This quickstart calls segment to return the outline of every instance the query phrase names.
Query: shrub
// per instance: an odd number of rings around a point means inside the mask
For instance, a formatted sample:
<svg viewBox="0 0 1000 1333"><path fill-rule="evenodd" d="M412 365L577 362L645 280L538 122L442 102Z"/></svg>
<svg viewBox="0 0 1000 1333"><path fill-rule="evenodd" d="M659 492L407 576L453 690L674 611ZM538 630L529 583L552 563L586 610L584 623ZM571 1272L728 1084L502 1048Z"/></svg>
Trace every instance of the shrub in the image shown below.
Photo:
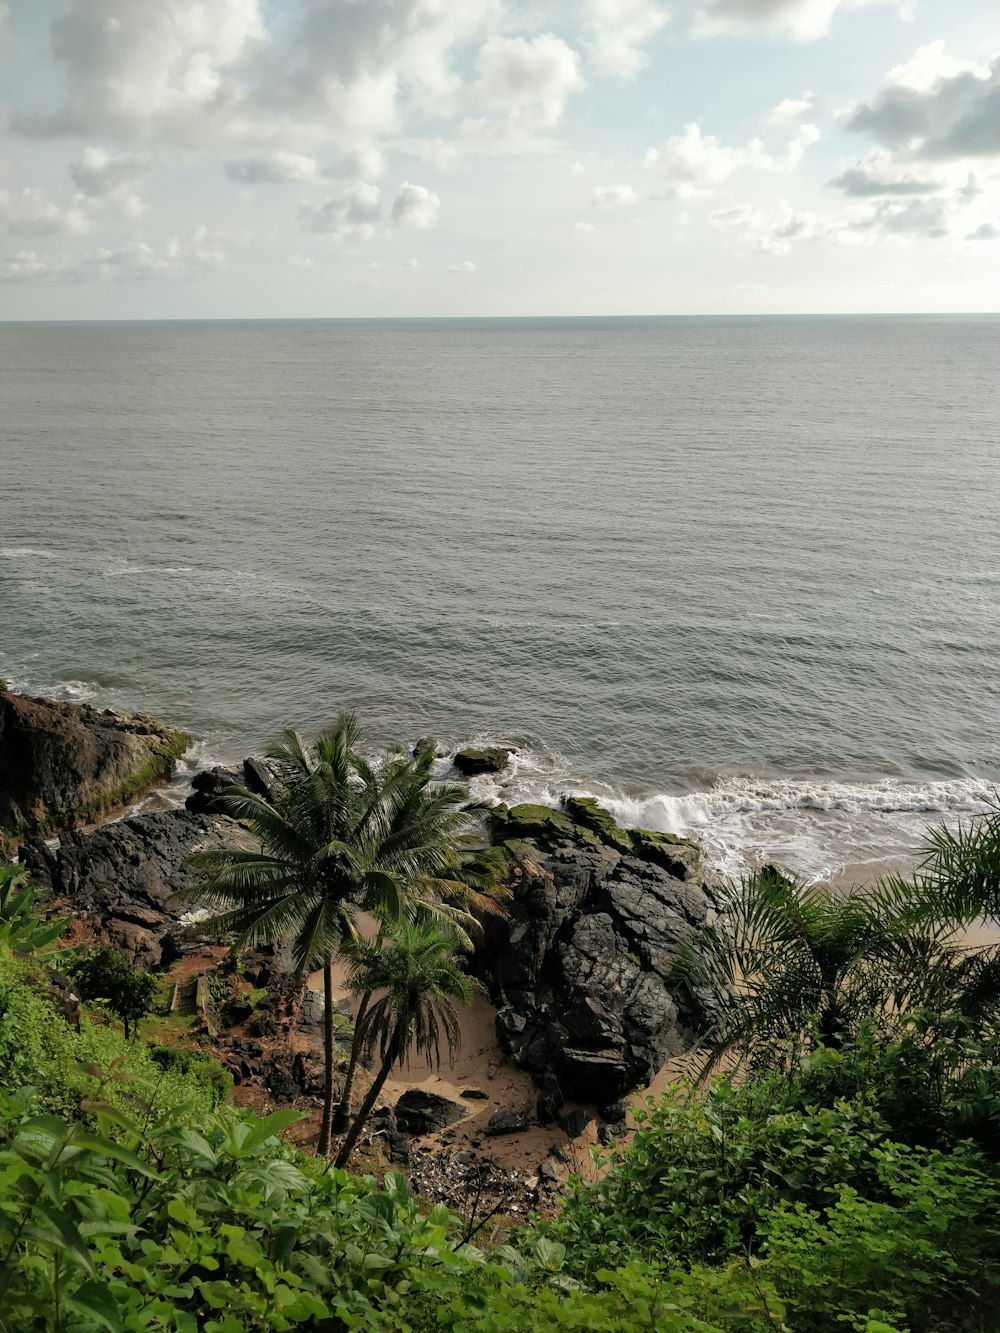
<svg viewBox="0 0 1000 1333"><path fill-rule="evenodd" d="M153 1010L158 992L157 978L137 968L120 950L107 946L91 951L70 969L81 998L92 1002L103 1001L111 1012L123 1022L126 1040L130 1039L135 1026Z"/></svg>

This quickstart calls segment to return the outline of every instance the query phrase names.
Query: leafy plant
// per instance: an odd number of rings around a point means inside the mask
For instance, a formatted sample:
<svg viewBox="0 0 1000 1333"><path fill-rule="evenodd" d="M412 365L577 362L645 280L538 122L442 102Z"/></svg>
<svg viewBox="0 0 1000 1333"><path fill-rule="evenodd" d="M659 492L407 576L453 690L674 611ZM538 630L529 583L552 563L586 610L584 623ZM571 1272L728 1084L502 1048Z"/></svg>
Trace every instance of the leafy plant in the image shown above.
<svg viewBox="0 0 1000 1333"><path fill-rule="evenodd" d="M0 944L5 944L17 952L29 954L38 952L59 938L69 923L69 917L47 923L34 914L38 901L38 890L26 886L27 872L24 867L0 861Z"/></svg>
<svg viewBox="0 0 1000 1333"><path fill-rule="evenodd" d="M158 983L155 977L135 966L121 951L108 945L91 951L71 966L70 971L82 1000L103 1001L109 1010L123 1022L126 1040L130 1039L137 1026L154 1008L158 992Z"/></svg>

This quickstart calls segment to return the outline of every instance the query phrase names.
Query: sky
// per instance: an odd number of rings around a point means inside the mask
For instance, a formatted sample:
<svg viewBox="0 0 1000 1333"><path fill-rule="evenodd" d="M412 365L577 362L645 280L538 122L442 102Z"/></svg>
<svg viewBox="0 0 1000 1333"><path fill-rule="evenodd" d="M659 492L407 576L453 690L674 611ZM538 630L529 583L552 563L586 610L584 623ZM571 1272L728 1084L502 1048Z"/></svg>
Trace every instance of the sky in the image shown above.
<svg viewBox="0 0 1000 1333"><path fill-rule="evenodd" d="M173 0L0 0L0 319L217 318L1000 311L1000 0Z"/></svg>

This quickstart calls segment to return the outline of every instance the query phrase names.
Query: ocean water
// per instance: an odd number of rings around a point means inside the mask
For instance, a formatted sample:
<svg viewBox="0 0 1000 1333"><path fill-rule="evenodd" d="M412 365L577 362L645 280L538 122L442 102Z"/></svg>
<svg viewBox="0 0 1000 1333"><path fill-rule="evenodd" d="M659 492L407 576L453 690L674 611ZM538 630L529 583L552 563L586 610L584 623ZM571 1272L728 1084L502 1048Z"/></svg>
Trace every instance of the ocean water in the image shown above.
<svg viewBox="0 0 1000 1333"><path fill-rule="evenodd" d="M912 849L928 823L979 810L1000 776L1000 318L875 317L0 325L0 674L26 690L153 711L196 737L187 768L259 749L285 725L314 731L346 705L359 710L376 744L434 735L444 748L490 739L520 748L510 773L473 784L485 798L557 800L567 790L599 793L624 821L701 836L720 873L766 855L812 876Z"/></svg>

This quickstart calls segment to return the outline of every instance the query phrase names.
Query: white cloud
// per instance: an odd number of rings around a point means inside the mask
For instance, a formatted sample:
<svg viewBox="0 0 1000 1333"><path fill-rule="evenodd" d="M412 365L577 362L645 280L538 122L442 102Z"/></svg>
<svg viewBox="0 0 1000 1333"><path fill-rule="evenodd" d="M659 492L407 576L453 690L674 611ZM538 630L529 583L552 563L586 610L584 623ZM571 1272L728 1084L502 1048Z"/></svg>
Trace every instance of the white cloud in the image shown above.
<svg viewBox="0 0 1000 1333"><path fill-rule="evenodd" d="M776 156L769 153L759 138L742 147L725 146L716 136L703 134L698 124L688 123L679 135L672 136L661 149L649 149L645 163L666 179L670 196L687 199L715 190L740 171L791 172L797 167L808 147L818 139L819 131L813 125L803 125L783 153Z"/></svg>
<svg viewBox="0 0 1000 1333"><path fill-rule="evenodd" d="M116 248L100 248L75 269L73 276L81 278L93 277L110 278L121 281L134 281L169 276L191 277L211 271L219 271L226 268L228 260L223 244L226 237L201 224L186 238L173 237L160 247L141 240L135 240Z"/></svg>
<svg viewBox="0 0 1000 1333"><path fill-rule="evenodd" d="M930 92L941 81L953 79L964 74L972 74L979 79L988 79L989 67L970 62L964 62L948 54L944 40L938 39L919 48L909 60L891 68L886 77L887 84L919 93Z"/></svg>
<svg viewBox="0 0 1000 1333"><path fill-rule="evenodd" d="M404 260L402 266L407 268L414 269L419 267L419 262L415 257L411 257Z"/></svg>
<svg viewBox="0 0 1000 1333"><path fill-rule="evenodd" d="M940 160L1000 156L1000 54L987 65L961 62L948 55L942 41L922 46L910 61L891 70L881 91L870 102L857 106L847 121L847 129L867 134L884 147L905 152L911 159Z"/></svg>
<svg viewBox="0 0 1000 1333"><path fill-rule="evenodd" d="M449 266L447 271L450 273L466 275L476 272L476 266L474 262L470 260L465 260Z"/></svg>
<svg viewBox="0 0 1000 1333"><path fill-rule="evenodd" d="M375 145L366 145L349 150L342 155L329 174L347 179L374 180L381 178L388 169L384 153Z"/></svg>
<svg viewBox="0 0 1000 1333"><path fill-rule="evenodd" d="M75 186L83 194L96 199L125 191L151 169L152 163L148 155L125 152L113 153L102 147L90 145L85 147L80 157L69 169L70 176Z"/></svg>
<svg viewBox="0 0 1000 1333"><path fill-rule="evenodd" d="M976 241L987 241L1000 240L1000 227L988 222L984 222L967 235L966 239Z"/></svg>
<svg viewBox="0 0 1000 1333"><path fill-rule="evenodd" d="M881 150L875 150L862 161L847 169L828 183L853 197L898 196L914 196L937 192L943 188L943 181L930 176L925 172L901 166L895 162L891 155Z"/></svg>
<svg viewBox="0 0 1000 1333"><path fill-rule="evenodd" d="M667 24L667 11L655 0L585 0L584 13L590 63L599 71L626 80L633 78L647 63L642 46Z"/></svg>
<svg viewBox="0 0 1000 1333"><path fill-rule="evenodd" d="M297 153L276 151L263 156L227 161L224 165L225 174L232 180L241 184L255 185L259 184L314 183L322 180L323 176L313 158Z"/></svg>
<svg viewBox="0 0 1000 1333"><path fill-rule="evenodd" d="M708 0L696 18L695 31L696 36L710 37L760 27L786 34L795 40L806 41L818 39L828 32L834 17L839 10L871 3L892 3L905 14L909 8L908 0Z"/></svg>
<svg viewBox="0 0 1000 1333"><path fill-rule="evenodd" d="M4 224L8 232L15 235L50 234L82 235L91 229L91 217L79 196L65 206L53 202L44 191L33 187L24 187L11 192L0 190L0 224Z"/></svg>
<svg viewBox="0 0 1000 1333"><path fill-rule="evenodd" d="M573 225L573 230L581 234L592 234L598 229L592 224L585 221L576 221Z"/></svg>
<svg viewBox="0 0 1000 1333"><path fill-rule="evenodd" d="M464 0L460 5L437 0L301 0L280 4L259 0L68 0L66 11L51 24L51 49L61 68L65 97L52 112L18 119L21 131L38 135L107 134L124 142L172 145L184 148L306 149L333 141L350 153L398 130L401 103L431 114L449 114L464 85L454 66L456 49L487 34L503 12L500 0ZM379 173L372 160L355 174L368 178Z"/></svg>
<svg viewBox="0 0 1000 1333"><path fill-rule="evenodd" d="M941 201L916 199L904 204L893 201L883 201L877 204L868 215L849 223L852 229L858 231L874 230L890 236L910 237L915 236L931 239L941 239L949 234L948 211Z"/></svg>
<svg viewBox="0 0 1000 1333"><path fill-rule="evenodd" d="M391 219L395 224L422 229L433 227L437 223L440 207L440 199L434 191L422 186L404 182L400 187L393 204L391 212Z"/></svg>
<svg viewBox="0 0 1000 1333"><path fill-rule="evenodd" d="M478 103L488 110L504 114L512 122L524 129L547 128L556 125L561 118L569 96L583 85L577 54L559 37L547 33L531 38L493 36L480 48L476 63L477 80L473 92Z"/></svg>
<svg viewBox="0 0 1000 1333"><path fill-rule="evenodd" d="M818 99L814 93L805 90L799 98L786 98L776 105L767 118L769 124L781 126L794 126L814 119L819 109Z"/></svg>
<svg viewBox="0 0 1000 1333"><path fill-rule="evenodd" d="M304 205L300 208L300 219L308 231L333 235L337 240L356 239L369 240L375 235L375 225L380 221L380 192L377 186L363 182L354 186L343 195L316 206Z"/></svg>
<svg viewBox="0 0 1000 1333"><path fill-rule="evenodd" d="M59 274L62 266L44 258L35 251L23 250L4 260L0 260L0 281L26 281L50 278Z"/></svg>
<svg viewBox="0 0 1000 1333"><path fill-rule="evenodd" d="M612 186L598 186L594 188L591 201L592 207L605 208L617 208L629 206L639 201L641 197L634 187L627 185L616 185Z"/></svg>
<svg viewBox="0 0 1000 1333"><path fill-rule="evenodd" d="M293 254L288 257L288 264L292 267L304 271L314 271L317 267L315 260L310 257L297 254Z"/></svg>
<svg viewBox="0 0 1000 1333"><path fill-rule="evenodd" d="M65 104L50 116L23 123L24 128L37 133L108 134L130 141L171 141L202 147L207 133L224 133L240 115L240 88L233 69L265 35L257 0L214 0L210 6L198 0L74 0L65 13L51 24L52 51L64 67L67 90Z"/></svg>

